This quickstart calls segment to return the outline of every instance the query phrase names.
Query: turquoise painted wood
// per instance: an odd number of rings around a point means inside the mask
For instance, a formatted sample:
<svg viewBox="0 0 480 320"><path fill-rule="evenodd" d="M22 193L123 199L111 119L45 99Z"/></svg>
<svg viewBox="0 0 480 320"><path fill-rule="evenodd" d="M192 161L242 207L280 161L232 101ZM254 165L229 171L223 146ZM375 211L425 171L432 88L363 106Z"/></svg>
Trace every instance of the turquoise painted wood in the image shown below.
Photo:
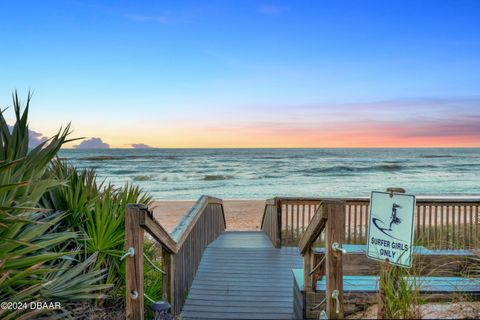
<svg viewBox="0 0 480 320"><path fill-rule="evenodd" d="M414 280L421 293L452 293L459 292L480 294L480 279L465 278L459 277L416 277L415 279L411 278L407 278L407 284L412 285ZM344 275L344 292L357 292L374 293L378 291L378 276L352 276ZM303 273L303 269L293 269L292 272L295 280L298 286L302 291L304 290ZM325 291L326 287L326 283L325 278L317 282L317 292Z"/></svg>

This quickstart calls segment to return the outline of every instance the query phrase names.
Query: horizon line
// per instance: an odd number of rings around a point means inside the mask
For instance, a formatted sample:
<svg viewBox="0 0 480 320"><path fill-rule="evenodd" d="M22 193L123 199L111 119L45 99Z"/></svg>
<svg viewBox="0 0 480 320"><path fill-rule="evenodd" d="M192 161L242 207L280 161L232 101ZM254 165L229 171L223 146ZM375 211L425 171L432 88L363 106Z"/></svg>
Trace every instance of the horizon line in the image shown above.
<svg viewBox="0 0 480 320"><path fill-rule="evenodd" d="M142 148L124 147L102 148L73 148L75 147L60 148L63 150L119 150L117 149L126 150L144 150L167 149L227 149L225 150L232 149L299 149L297 150L304 149L345 149L480 149L480 146L463 146L459 147L439 146L417 147L387 147L381 146L383 147L156 147Z"/></svg>

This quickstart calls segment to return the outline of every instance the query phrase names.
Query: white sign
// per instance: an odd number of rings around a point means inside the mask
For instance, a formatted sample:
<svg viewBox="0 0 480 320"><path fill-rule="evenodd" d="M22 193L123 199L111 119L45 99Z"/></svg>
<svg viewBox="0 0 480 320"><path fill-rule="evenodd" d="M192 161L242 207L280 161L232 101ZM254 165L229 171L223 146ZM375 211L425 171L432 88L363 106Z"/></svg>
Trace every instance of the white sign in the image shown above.
<svg viewBox="0 0 480 320"><path fill-rule="evenodd" d="M412 264L411 258L412 252L414 219L416 204L416 200L414 195L400 194L393 194L393 197L390 193L373 191L371 194L369 224L368 228L369 232L368 236L367 253L368 258L381 261L387 261L391 264L409 268Z"/></svg>

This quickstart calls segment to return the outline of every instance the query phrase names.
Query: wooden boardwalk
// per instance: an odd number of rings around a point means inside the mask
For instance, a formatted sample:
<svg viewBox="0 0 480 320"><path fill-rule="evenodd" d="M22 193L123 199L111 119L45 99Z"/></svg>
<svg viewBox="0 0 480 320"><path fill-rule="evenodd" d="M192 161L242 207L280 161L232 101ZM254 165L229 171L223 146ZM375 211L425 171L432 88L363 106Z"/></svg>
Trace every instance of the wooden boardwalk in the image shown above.
<svg viewBox="0 0 480 320"><path fill-rule="evenodd" d="M271 242L263 231L257 232L225 232L207 247L201 261L187 299L182 311L182 319L293 319L293 281L292 268L303 268L303 261L297 247L283 247L279 249L273 247Z"/></svg>

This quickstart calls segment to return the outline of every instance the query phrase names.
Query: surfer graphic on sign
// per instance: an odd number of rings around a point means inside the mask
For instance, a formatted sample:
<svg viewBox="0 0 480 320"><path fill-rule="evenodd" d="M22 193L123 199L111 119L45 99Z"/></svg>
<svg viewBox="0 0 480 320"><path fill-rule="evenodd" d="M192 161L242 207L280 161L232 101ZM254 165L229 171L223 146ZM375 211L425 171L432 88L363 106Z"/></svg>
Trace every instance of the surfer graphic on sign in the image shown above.
<svg viewBox="0 0 480 320"><path fill-rule="evenodd" d="M392 224L393 224L397 225L401 223L401 219L397 216L397 208L402 208L401 206L395 203L393 203L392 210L392 214L390 224L390 230L388 231L392 231Z"/></svg>
<svg viewBox="0 0 480 320"><path fill-rule="evenodd" d="M392 212L391 214L389 228L387 229L386 225L381 219L377 218L373 218L372 220L376 228L377 228L383 233L388 236L392 238L397 239L387 232L393 231L392 226L395 225L399 225L402 221L398 215L398 209L403 207L395 203L393 203L392 208Z"/></svg>

